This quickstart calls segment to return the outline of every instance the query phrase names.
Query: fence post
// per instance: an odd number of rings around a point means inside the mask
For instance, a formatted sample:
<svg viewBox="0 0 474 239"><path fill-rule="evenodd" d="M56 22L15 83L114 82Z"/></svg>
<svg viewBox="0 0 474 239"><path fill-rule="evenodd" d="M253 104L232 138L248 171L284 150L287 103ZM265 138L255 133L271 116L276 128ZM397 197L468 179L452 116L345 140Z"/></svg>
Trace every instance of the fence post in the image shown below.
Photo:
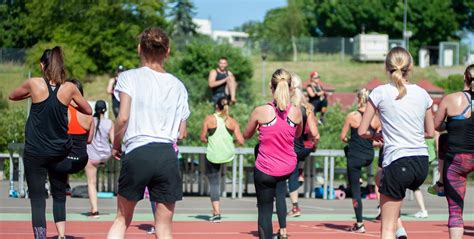
<svg viewBox="0 0 474 239"><path fill-rule="evenodd" d="M231 195L232 199L235 199L236 197L237 175L237 162L239 155L238 156L237 154L232 163L232 193Z"/></svg>
<svg viewBox="0 0 474 239"><path fill-rule="evenodd" d="M327 199L328 197L327 198L328 193L327 195L328 179L328 156L325 156L324 159L324 182L323 195L323 199Z"/></svg>
<svg viewBox="0 0 474 239"><path fill-rule="evenodd" d="M332 156L330 158L330 181L329 190L330 196L329 194L329 199L334 199L334 174L335 162L335 158L336 157Z"/></svg>
<svg viewBox="0 0 474 239"><path fill-rule="evenodd" d="M344 61L345 53L345 39L343 36L341 39L341 60Z"/></svg>
<svg viewBox="0 0 474 239"><path fill-rule="evenodd" d="M239 177L238 198L242 198L242 194L243 188L242 186L243 182L243 162L244 158L243 155L240 155L239 160Z"/></svg>
<svg viewBox="0 0 474 239"><path fill-rule="evenodd" d="M314 47L314 38L312 37L310 37L310 59L311 63L313 61Z"/></svg>

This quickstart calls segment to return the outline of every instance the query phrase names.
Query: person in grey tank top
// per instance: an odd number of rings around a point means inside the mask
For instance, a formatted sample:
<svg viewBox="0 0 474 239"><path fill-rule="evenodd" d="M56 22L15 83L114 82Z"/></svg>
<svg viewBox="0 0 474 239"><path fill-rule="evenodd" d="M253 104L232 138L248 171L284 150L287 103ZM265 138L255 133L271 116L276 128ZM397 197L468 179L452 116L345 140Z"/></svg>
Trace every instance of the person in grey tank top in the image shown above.
<svg viewBox="0 0 474 239"><path fill-rule="evenodd" d="M93 138L91 144L87 145L87 151L89 158L89 160L85 168L88 185L88 191L91 208L89 215L91 217L98 218L99 216L97 201L96 180L97 182L97 170L98 166L105 163L111 156L111 142L113 142L114 134L113 122L109 119L105 117L105 113L107 110L106 102L102 100L98 100L95 105L94 121L95 129L94 127Z"/></svg>

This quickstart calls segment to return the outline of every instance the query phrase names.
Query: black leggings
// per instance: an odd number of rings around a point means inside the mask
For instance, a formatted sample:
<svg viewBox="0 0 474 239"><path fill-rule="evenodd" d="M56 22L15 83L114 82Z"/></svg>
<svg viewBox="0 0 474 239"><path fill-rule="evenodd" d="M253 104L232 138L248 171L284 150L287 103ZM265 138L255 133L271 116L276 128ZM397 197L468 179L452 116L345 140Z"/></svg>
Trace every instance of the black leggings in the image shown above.
<svg viewBox="0 0 474 239"><path fill-rule="evenodd" d="M371 164L374 158L361 159L354 157L348 157L347 168L347 172L350 186L352 194L352 198L353 206L356 217L357 222L362 223L363 221L362 213L363 207L361 197L361 189L360 185L361 171L362 167L365 167Z"/></svg>
<svg viewBox="0 0 474 239"><path fill-rule="evenodd" d="M273 231L272 224L273 202L275 197L284 199L287 191L286 181L290 175L288 175L279 177L267 175L256 168L254 170L254 182L257 196L258 216L258 226L259 238L268 239L272 238ZM278 220L280 228L286 228L286 204L285 200L277 200L276 203Z"/></svg>
<svg viewBox="0 0 474 239"><path fill-rule="evenodd" d="M210 194L211 202L219 201L220 199L220 186L221 174L220 170L223 165L225 168L225 164L216 164L206 160L206 175L208 178L210 189Z"/></svg>
<svg viewBox="0 0 474 239"><path fill-rule="evenodd" d="M30 200L32 215L32 224L36 238L46 238L46 221L45 217L46 197L45 185L46 181L46 174L49 177L51 193L53 198L53 214L55 222L61 222L66 220L66 211L65 207L66 201L66 189L68 174L77 172L84 168L84 167L87 162L87 157L67 157L63 156L47 157L31 156L25 155L24 160L25 174L28 187L28 195Z"/></svg>

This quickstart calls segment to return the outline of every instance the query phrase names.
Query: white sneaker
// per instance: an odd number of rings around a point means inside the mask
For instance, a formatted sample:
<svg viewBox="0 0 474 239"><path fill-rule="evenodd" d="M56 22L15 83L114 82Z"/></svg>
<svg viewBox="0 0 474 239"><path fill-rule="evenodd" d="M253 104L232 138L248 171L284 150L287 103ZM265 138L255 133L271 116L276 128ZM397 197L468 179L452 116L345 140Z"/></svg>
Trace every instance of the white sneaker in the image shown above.
<svg viewBox="0 0 474 239"><path fill-rule="evenodd" d="M400 228L398 228L396 232L396 239L407 239L407 237L408 239L407 234L404 228L402 227Z"/></svg>
<svg viewBox="0 0 474 239"><path fill-rule="evenodd" d="M428 218L428 212L425 210L421 210L415 214L413 215L417 218Z"/></svg>

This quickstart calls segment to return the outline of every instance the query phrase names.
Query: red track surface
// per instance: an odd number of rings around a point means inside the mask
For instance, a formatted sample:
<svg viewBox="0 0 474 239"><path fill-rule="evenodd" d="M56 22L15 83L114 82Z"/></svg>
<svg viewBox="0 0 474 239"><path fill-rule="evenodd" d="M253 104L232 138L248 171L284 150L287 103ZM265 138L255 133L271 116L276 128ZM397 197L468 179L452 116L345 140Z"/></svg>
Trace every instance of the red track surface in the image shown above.
<svg viewBox="0 0 474 239"><path fill-rule="evenodd" d="M207 222L174 222L174 238L178 239L205 238L224 238L228 239L241 238L253 238L257 237L256 226L256 222L233 222L227 221L219 224L215 224ZM367 232L363 234L358 234L347 232L346 229L350 226L351 222L288 222L289 237L294 239L313 238L347 239L370 238L379 238L378 230L381 224L372 222L365 222ZM418 239L427 238L432 239L443 238L448 238L448 229L445 222L423 221L425 222L403 222L406 228L410 239ZM112 222L81 222L73 221L67 223L67 232L68 238L80 239L85 238L105 238L107 232ZM0 238L7 239L33 238L31 234L31 223L23 221L19 222L10 222L0 221ZM147 235L145 231L150 227L149 222L133 222L127 232L127 238L155 238L151 235ZM466 225L465 238L474 238L474 224L470 222ZM55 238L56 233L53 223L48 222L48 234L49 238ZM278 224L274 224L274 231L278 228Z"/></svg>

